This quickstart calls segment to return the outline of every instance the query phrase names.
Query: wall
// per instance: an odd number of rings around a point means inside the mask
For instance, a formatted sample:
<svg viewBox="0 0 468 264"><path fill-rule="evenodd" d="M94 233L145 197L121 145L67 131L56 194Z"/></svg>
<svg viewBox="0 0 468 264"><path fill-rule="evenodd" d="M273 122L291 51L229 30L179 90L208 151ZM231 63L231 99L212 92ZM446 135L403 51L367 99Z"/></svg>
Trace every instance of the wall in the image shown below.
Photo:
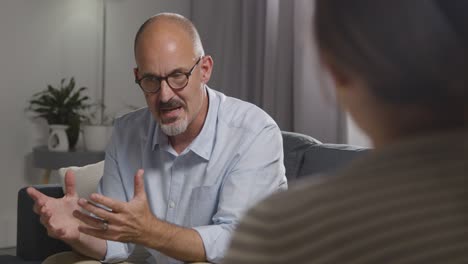
<svg viewBox="0 0 468 264"><path fill-rule="evenodd" d="M17 191L24 186L39 183L42 170L32 168L31 151L33 147L45 143L47 128L44 122L39 120L31 120L25 112L27 102L33 93L40 91L48 84L58 85L61 78L75 76L78 86L87 86L91 97L98 99L100 94L100 71L102 20L102 0L2 0L0 4L0 114L1 133L0 138L0 165L1 171L0 198L0 247L14 246L16 242L16 221ZM106 80L106 90L109 97L105 100L111 112L125 108L124 104L143 105L142 95L133 83L132 69L134 64L133 59L133 37L139 25L150 15L164 11L173 11L188 15L190 10L189 1L139 0L108 0Z"/></svg>
<svg viewBox="0 0 468 264"><path fill-rule="evenodd" d="M315 5L309 0L296 0L294 3L294 73L294 127L294 131L307 134L312 136L323 142L340 143L346 143L346 138L344 124L344 114L339 110L338 105L330 77L323 68L320 62L317 44L314 39L314 34L313 19L315 12Z"/></svg>
<svg viewBox="0 0 468 264"><path fill-rule="evenodd" d="M97 26L100 22L98 18L99 2L94 0L75 1L71 0L2 0L0 10L0 33L1 37L0 52L0 113L1 134L0 139L0 168L2 169L0 191L0 246L10 246L15 244L16 220L16 200L17 192L22 186L38 183L41 171L31 169L31 151L32 147L44 141L46 130L42 122L33 122L28 118L24 110L32 94L45 88L47 84L58 85L61 78L75 77L79 85L88 86L92 96L98 83L97 67L98 63L99 45Z"/></svg>
<svg viewBox="0 0 468 264"><path fill-rule="evenodd" d="M173 0L169 1L159 0L128 0L124 1L120 0L110 0L108 3L108 17L106 55L106 95L105 102L109 114L114 115L128 110L128 106L146 106L144 98L139 87L135 84L134 80L133 69L135 65L133 49L134 37L140 25L149 17L160 12L175 12L190 18L190 1L182 0Z"/></svg>

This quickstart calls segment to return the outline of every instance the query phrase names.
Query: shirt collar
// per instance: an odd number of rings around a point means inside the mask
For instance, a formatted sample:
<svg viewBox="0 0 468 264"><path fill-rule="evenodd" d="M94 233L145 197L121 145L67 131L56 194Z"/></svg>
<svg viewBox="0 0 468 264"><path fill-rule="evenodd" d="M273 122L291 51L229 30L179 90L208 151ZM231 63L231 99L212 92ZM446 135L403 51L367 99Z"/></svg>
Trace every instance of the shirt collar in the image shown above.
<svg viewBox="0 0 468 264"><path fill-rule="evenodd" d="M209 103L208 108L208 112L202 129L199 134L192 142L187 148L199 156L206 160L210 159L214 143L215 137L217 118L217 114L219 107L220 102L214 91L207 86L206 85L207 97ZM152 146L154 151L156 147L159 144L161 149L168 151L171 149L168 138L161 130L158 123L156 122L156 127L154 131L153 135Z"/></svg>
<svg viewBox="0 0 468 264"><path fill-rule="evenodd" d="M207 96L209 101L208 112L202 129L199 134L189 146L188 148L199 156L206 160L209 160L211 156L215 139L217 119L217 114L219 107L220 101L213 90L206 86Z"/></svg>

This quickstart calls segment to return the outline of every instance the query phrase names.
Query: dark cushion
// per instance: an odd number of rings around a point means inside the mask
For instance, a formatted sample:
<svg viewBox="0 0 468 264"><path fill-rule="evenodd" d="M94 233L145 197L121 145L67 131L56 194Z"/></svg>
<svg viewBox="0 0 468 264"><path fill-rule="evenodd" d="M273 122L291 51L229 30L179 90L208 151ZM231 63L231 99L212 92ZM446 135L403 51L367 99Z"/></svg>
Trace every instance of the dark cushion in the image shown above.
<svg viewBox="0 0 468 264"><path fill-rule="evenodd" d="M318 144L312 145L303 153L302 159L298 164L299 169L296 177L299 178L320 173L330 173L345 166L352 160L370 151L369 149L360 147L342 144Z"/></svg>
<svg viewBox="0 0 468 264"><path fill-rule="evenodd" d="M283 145L284 159L284 163L286 171L286 176L289 181L296 179L297 176L300 170L300 165L302 162L304 153L313 145L321 144L321 142L309 136L303 134L291 132L282 131Z"/></svg>
<svg viewBox="0 0 468 264"><path fill-rule="evenodd" d="M0 256L0 263L3 264L39 264L42 262L40 261L25 261L18 257L9 255L4 255Z"/></svg>
<svg viewBox="0 0 468 264"><path fill-rule="evenodd" d="M312 137L303 134L283 131L282 133L283 139L284 163L286 170L286 176L289 182L302 177L319 173L330 172L343 167L345 165L351 160L368 152L370 149L342 144L324 144Z"/></svg>
<svg viewBox="0 0 468 264"><path fill-rule="evenodd" d="M26 261L40 261L55 253L72 250L69 246L63 242L49 237L45 228L40 223L39 218L40 217L33 212L33 201L26 192L27 188L23 188L18 193L17 233L17 242L16 255ZM60 185L41 185L35 186L38 190L47 195L53 197L63 197L64 194Z"/></svg>

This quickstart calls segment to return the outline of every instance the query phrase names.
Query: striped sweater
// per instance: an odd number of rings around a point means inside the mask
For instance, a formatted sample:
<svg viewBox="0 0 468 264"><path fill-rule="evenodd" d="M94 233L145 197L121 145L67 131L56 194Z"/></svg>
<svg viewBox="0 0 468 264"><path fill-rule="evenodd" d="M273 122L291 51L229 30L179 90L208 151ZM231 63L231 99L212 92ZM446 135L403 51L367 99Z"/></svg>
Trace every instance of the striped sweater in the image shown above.
<svg viewBox="0 0 468 264"><path fill-rule="evenodd" d="M425 136L401 142L376 151L354 162L344 170L332 176L308 179L287 192L277 194L265 200L249 211L240 224L224 260L224 264L277 263L448 263L468 263L468 131Z"/></svg>

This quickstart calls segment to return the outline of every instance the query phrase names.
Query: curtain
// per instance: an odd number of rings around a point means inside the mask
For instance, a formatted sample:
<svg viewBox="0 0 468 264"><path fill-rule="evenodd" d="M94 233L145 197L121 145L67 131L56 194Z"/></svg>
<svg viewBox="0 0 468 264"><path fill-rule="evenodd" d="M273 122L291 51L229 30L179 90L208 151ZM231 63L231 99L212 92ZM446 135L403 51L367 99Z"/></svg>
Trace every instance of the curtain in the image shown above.
<svg viewBox="0 0 468 264"><path fill-rule="evenodd" d="M228 95L256 104L273 117L282 130L294 131L310 135L324 142L343 142L344 123L340 111L334 101L334 95L330 89L328 80L320 65L313 39L312 24L314 1L308 0L240 0L236 1L224 0L197 0L191 2L191 18L199 31L206 53L214 58L214 71L209 86Z"/></svg>

